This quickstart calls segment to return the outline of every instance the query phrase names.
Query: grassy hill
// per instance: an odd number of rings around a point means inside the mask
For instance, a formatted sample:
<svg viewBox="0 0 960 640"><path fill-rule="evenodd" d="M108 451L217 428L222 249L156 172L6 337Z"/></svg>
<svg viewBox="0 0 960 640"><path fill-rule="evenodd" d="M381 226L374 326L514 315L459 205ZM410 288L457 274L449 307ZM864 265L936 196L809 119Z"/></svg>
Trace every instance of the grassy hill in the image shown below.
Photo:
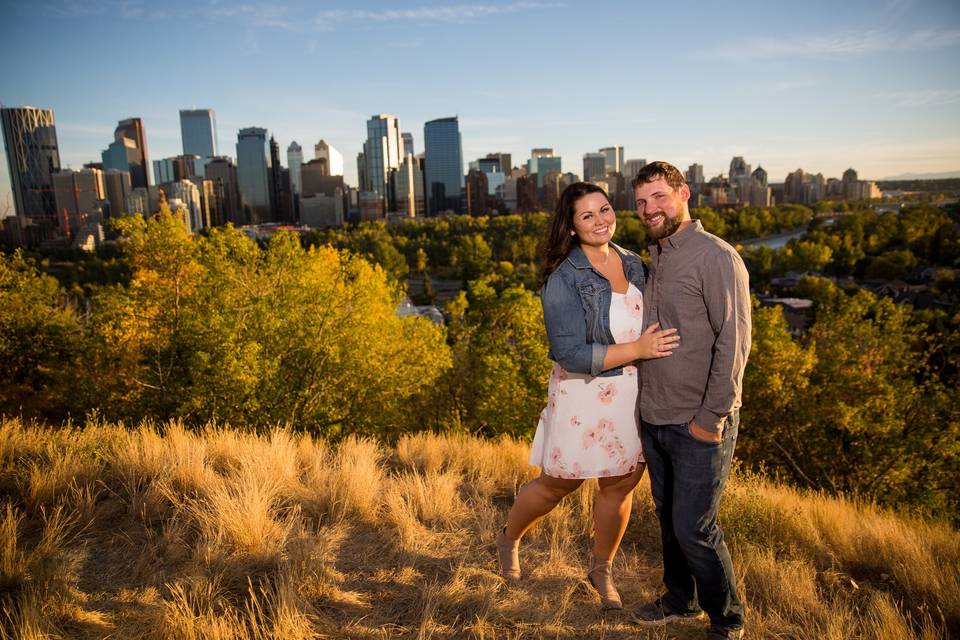
<svg viewBox="0 0 960 640"><path fill-rule="evenodd" d="M492 542L517 487L535 472L526 465L527 444L509 440L494 442L463 436L409 435L391 449L366 440L346 440L337 447L281 430L256 435L214 425L195 433L174 425L136 428L99 424L52 430L28 426L14 420L0 423L0 597L3 607L0 638L353 638L701 638L705 629L700 621L649 632L635 627L625 613L600 614L597 597L584 581L592 484L567 499L524 541L520 551L526 579L518 586L508 586L497 576ZM941 638L960 635L960 533L948 527L886 513L872 506L797 491L759 478L736 475L730 482L720 513L747 606L748 638ZM614 570L625 601L632 606L659 593L659 536L646 478L636 494L636 508Z"/></svg>

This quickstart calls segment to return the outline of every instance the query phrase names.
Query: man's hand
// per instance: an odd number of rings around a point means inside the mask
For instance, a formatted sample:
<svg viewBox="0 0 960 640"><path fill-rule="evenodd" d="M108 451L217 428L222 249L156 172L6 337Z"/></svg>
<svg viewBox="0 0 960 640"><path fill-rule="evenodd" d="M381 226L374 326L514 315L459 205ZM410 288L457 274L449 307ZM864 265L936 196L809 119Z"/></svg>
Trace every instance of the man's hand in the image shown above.
<svg viewBox="0 0 960 640"><path fill-rule="evenodd" d="M698 425L695 420L690 420L689 427L690 432L694 439L704 442L715 444L721 442L723 434L724 423L721 422L720 428L717 432L709 431Z"/></svg>

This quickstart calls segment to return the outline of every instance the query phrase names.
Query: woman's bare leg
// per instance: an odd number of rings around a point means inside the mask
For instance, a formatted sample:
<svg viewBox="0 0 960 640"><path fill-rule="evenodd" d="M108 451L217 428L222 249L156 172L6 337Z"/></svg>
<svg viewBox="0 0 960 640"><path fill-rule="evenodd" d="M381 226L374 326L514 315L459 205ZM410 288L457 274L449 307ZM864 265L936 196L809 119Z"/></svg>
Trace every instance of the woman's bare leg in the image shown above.
<svg viewBox="0 0 960 640"><path fill-rule="evenodd" d="M595 499L593 511L594 519L594 535L593 553L598 561L612 561L624 534L630 515L632 504L632 493L642 476L646 465L640 462L634 472L628 475L598 479L599 490Z"/></svg>
<svg viewBox="0 0 960 640"><path fill-rule="evenodd" d="M541 476L523 486L518 493L508 515L506 527L506 537L513 540L519 540L533 524L550 512L564 497L582 485L583 479L563 479L541 474Z"/></svg>

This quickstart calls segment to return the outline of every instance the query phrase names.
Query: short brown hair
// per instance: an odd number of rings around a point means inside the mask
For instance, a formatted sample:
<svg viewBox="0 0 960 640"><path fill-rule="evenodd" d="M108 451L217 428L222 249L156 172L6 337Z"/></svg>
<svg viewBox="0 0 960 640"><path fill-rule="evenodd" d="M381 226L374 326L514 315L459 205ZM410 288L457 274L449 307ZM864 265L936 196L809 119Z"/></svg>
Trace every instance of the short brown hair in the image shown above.
<svg viewBox="0 0 960 640"><path fill-rule="evenodd" d="M652 182L658 179L663 179L671 187L676 190L680 189L686 182L684 176L676 167L669 163L662 161L654 161L643 166L632 181L631 185L634 188L646 183Z"/></svg>

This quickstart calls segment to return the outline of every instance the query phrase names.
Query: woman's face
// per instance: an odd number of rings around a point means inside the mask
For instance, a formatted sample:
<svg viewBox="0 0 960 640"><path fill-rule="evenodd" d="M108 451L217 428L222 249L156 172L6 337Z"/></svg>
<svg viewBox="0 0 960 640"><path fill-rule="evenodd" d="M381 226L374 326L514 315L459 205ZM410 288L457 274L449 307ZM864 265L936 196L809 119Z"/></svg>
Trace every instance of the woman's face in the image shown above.
<svg viewBox="0 0 960 640"><path fill-rule="evenodd" d="M601 193L590 193L575 201L573 220L574 231L582 244L594 246L603 246L612 240L616 227L616 219L615 212L606 197Z"/></svg>

